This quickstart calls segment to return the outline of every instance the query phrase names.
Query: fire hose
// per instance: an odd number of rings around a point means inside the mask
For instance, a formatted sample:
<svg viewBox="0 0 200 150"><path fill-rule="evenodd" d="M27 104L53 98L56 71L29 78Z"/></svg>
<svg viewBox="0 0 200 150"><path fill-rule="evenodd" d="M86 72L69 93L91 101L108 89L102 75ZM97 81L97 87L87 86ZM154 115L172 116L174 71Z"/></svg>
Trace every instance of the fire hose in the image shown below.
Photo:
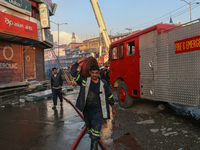
<svg viewBox="0 0 200 150"><path fill-rule="evenodd" d="M70 150L75 150L75 149L78 144L80 140L83 136L86 130L86 127L84 127L78 137L75 141ZM83 115L76 107L71 101L62 96L65 101L66 99L66 103L67 102L73 107L83 120L84 120L84 116ZM100 140L98 141L100 145L103 150L108 150L106 146L105 145L102 140Z"/></svg>

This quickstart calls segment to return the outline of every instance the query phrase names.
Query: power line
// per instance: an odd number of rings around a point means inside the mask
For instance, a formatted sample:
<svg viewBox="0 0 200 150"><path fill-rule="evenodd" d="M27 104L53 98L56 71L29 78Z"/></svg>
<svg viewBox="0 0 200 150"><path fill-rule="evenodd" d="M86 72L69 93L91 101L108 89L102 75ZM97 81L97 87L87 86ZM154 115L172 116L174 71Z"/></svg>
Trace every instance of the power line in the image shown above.
<svg viewBox="0 0 200 150"><path fill-rule="evenodd" d="M148 25L149 24L153 24L154 22L154 24L158 22L162 22L164 19L168 18L169 20L169 17L165 17L167 18L159 19L153 19L156 21L152 21L148 22L138 25L137 25L132 28L135 28ZM190 11L190 8L187 8L183 10L180 10L182 11L175 13L177 14L172 14L173 19L175 15L176 17L179 13L181 15L182 14L189 11L189 9ZM193 9L199 6L200 5L193 5L193 7L191 8L192 10ZM170 14L169 12L168 15Z"/></svg>
<svg viewBox="0 0 200 150"><path fill-rule="evenodd" d="M155 22L154 21L159 19L165 16L170 14L171 13L176 11L186 6L188 4L186 4L182 6L173 11L170 12L162 16L148 22L145 23ZM136 26L139 26L145 24L143 23L138 25Z"/></svg>
<svg viewBox="0 0 200 150"><path fill-rule="evenodd" d="M163 18L163 17L168 15L174 12L175 12L180 9L188 5L186 4L182 6L164 15L162 15L162 16L155 19L147 22L145 23L140 24L133 27L131 28L137 29L138 27L142 28L140 27L145 27L150 25L151 24L155 24L159 22L162 22L170 18L168 17ZM190 8L186 8L186 9L179 11L181 12L177 12L177 13L172 15L173 19L174 18L183 14L189 11L190 10ZM195 8L199 6L200 5L195 5L195 6L193 5L197 3L194 3L192 4L193 6L191 9L194 9ZM124 29L119 32L125 31L125 29ZM191 0L191 3L195 1L197 0L193 0L192 2ZM164 19L161 19L162 18Z"/></svg>
<svg viewBox="0 0 200 150"><path fill-rule="evenodd" d="M160 19L156 21L150 23L149 21L149 23L145 23L140 25L135 26L132 28L136 28L140 27L140 28L145 26L145 27L150 25L155 24L159 22L162 22L168 19L169 19L169 17L165 17L165 18ZM173 19L174 18L183 14L189 11L190 10L190 8L187 8L177 13L172 15ZM191 9L195 9L193 8L199 7L199 5L195 5L195 7L193 4L193 7Z"/></svg>

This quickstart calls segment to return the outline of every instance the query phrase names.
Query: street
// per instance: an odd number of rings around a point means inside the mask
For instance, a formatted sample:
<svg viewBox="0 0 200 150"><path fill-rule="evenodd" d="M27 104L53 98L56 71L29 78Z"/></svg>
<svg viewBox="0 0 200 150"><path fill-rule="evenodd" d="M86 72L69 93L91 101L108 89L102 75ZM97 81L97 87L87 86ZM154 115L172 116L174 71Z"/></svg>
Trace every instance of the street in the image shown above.
<svg viewBox="0 0 200 150"><path fill-rule="evenodd" d="M102 140L109 150L200 150L200 133L199 120L194 117L185 114L183 115L181 111L179 113L180 108L176 108L169 105L165 104L166 108L162 111L156 108L161 103L153 101L140 99L135 101L132 107L128 109L122 109L116 102L117 114L118 112L118 117L104 122L101 135ZM0 108L0 127L0 150L52 150L60 150L64 149L69 150L81 131L84 124L83 120L78 115L72 107L65 101L62 109L58 103L57 109L53 110L51 108L53 104L52 99L48 99L35 103L22 103L19 105L15 105L11 107ZM88 134L85 134L76 148L78 150L90 150L90 140ZM75 103L78 94L74 95L69 95L65 97L74 103ZM114 97L116 98L116 93L114 93Z"/></svg>

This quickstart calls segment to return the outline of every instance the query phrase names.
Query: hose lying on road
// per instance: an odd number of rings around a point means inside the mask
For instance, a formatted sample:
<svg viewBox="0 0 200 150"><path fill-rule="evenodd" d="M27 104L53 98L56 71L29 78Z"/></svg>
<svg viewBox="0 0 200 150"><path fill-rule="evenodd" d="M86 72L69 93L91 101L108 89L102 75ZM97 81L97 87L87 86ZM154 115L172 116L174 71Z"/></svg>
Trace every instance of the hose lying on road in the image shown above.
<svg viewBox="0 0 200 150"><path fill-rule="evenodd" d="M86 128L87 127L84 127L76 140L72 146L70 150L74 150L82 137L84 135ZM83 115L76 107L72 102L64 97L62 98L65 100L73 107L83 120L84 120L84 116ZM103 144L102 140L100 140L98 141L100 145L103 150L108 150L104 143Z"/></svg>

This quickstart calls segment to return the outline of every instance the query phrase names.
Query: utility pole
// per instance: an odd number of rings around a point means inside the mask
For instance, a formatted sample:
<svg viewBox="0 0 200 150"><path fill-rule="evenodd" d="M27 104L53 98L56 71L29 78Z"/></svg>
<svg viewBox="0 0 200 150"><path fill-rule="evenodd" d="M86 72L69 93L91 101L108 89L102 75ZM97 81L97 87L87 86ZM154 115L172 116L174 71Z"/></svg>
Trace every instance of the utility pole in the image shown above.
<svg viewBox="0 0 200 150"><path fill-rule="evenodd" d="M192 21L192 20L191 7L191 2L187 2L186 0L180 0L186 2L188 5L189 3L190 9L190 21Z"/></svg>
<svg viewBox="0 0 200 150"><path fill-rule="evenodd" d="M60 61L59 52L59 22L58 25L58 58Z"/></svg>
<svg viewBox="0 0 200 150"><path fill-rule="evenodd" d="M60 56L59 47L59 26L65 24L69 24L67 23L61 23L61 24L53 22L54 21L49 21L57 25L58 27L58 61L59 59L59 54Z"/></svg>

